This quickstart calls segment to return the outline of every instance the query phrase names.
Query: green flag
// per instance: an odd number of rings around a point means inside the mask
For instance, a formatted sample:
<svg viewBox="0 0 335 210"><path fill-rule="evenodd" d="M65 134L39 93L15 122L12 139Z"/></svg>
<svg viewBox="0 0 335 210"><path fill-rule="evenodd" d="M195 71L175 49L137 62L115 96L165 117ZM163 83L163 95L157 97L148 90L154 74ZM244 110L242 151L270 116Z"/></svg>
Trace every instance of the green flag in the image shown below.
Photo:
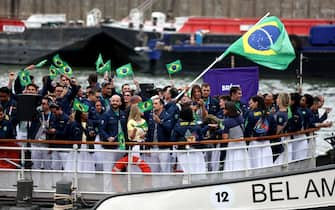
<svg viewBox="0 0 335 210"><path fill-rule="evenodd" d="M53 62L56 67L61 68L65 65L65 62L60 58L59 54L56 54L53 58Z"/></svg>
<svg viewBox="0 0 335 210"><path fill-rule="evenodd" d="M166 64L166 67L169 74L173 74L182 70L182 68L181 61L179 60L177 60L168 64Z"/></svg>
<svg viewBox="0 0 335 210"><path fill-rule="evenodd" d="M97 73L101 74L106 72L110 72L111 70L111 61L109 60L99 68L97 69Z"/></svg>
<svg viewBox="0 0 335 210"><path fill-rule="evenodd" d="M293 116L292 111L290 106L289 105L287 109L288 115L288 119L291 119Z"/></svg>
<svg viewBox="0 0 335 210"><path fill-rule="evenodd" d="M78 99L75 99L73 103L73 109L79 111L84 112L88 112L89 108L89 106L80 102Z"/></svg>
<svg viewBox="0 0 335 210"><path fill-rule="evenodd" d="M101 54L99 53L98 59L97 59L95 63L96 67L96 70L99 74L99 69L101 69L104 65L103 59Z"/></svg>
<svg viewBox="0 0 335 210"><path fill-rule="evenodd" d="M153 109L153 101L150 99L144 102L140 102L139 101L138 106L141 112L149 111Z"/></svg>
<svg viewBox="0 0 335 210"><path fill-rule="evenodd" d="M117 77L122 78L123 78L127 76L133 75L133 71L132 67L130 63L127 64L122 66L116 69L116 73Z"/></svg>
<svg viewBox="0 0 335 210"><path fill-rule="evenodd" d="M276 16L272 16L264 19L254 26L240 38L231 45L218 59L222 60L227 54L232 53L240 55L256 63L272 69L283 70L287 69L288 65L294 60L295 56L295 52L290 41L287 33L284 26L280 20Z"/></svg>
<svg viewBox="0 0 335 210"><path fill-rule="evenodd" d="M39 63L35 65L36 68L40 68L46 64L48 60L46 59L39 62Z"/></svg>
<svg viewBox="0 0 335 210"><path fill-rule="evenodd" d="M51 79L52 80L60 74L60 70L53 65L51 63L51 66L49 68L49 75Z"/></svg>
<svg viewBox="0 0 335 210"><path fill-rule="evenodd" d="M64 74L71 77L73 73L72 68L65 62L64 61L64 66L60 68L62 74Z"/></svg>
<svg viewBox="0 0 335 210"><path fill-rule="evenodd" d="M30 74L29 70L21 70L18 74L19 79L21 86L22 86L26 87L27 85L32 83L30 78Z"/></svg>

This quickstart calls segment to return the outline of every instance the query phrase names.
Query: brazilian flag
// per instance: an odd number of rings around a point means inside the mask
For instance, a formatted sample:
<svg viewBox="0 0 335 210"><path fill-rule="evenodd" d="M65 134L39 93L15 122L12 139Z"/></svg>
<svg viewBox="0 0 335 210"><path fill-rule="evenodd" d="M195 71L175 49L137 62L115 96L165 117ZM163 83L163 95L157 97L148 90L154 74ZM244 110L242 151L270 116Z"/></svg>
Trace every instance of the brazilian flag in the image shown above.
<svg viewBox="0 0 335 210"><path fill-rule="evenodd" d="M51 63L51 66L49 68L49 75L51 79L52 80L60 74L60 70L53 65Z"/></svg>
<svg viewBox="0 0 335 210"><path fill-rule="evenodd" d="M97 67L97 69L96 69L98 74L102 74L106 72L110 72L111 70L111 62L109 59L107 62L101 65L98 65L100 66L99 69L97 64L96 68Z"/></svg>
<svg viewBox="0 0 335 210"><path fill-rule="evenodd" d="M127 77L125 76L130 76L134 74L133 71L132 67L130 63L127 64L122 66L116 69L116 73L117 77L122 78Z"/></svg>
<svg viewBox="0 0 335 210"><path fill-rule="evenodd" d="M22 70L20 71L19 71L18 75L21 86L27 87L26 86L32 83L30 78L30 74L29 70Z"/></svg>
<svg viewBox="0 0 335 210"><path fill-rule="evenodd" d="M169 74L173 74L182 70L182 68L181 61L179 60L177 60L168 64L166 64L166 67Z"/></svg>
<svg viewBox="0 0 335 210"><path fill-rule="evenodd" d="M44 66L47 62L49 60L46 59L41 61L35 65L36 68L40 68Z"/></svg>
<svg viewBox="0 0 335 210"><path fill-rule="evenodd" d="M121 132L119 132L117 136L118 138L119 148L120 150L124 150L126 149L125 138L124 134L121 130Z"/></svg>
<svg viewBox="0 0 335 210"><path fill-rule="evenodd" d="M288 65L295 59L295 52L293 48L287 33L283 24L277 17L273 16L264 19L255 25L241 37L230 46L217 60L221 60L230 53L238 54L260 65L273 69L279 70L283 70L287 69Z"/></svg>
<svg viewBox="0 0 335 210"><path fill-rule="evenodd" d="M289 105L287 109L288 115L288 119L291 119L293 116L292 111L290 106Z"/></svg>
<svg viewBox="0 0 335 210"><path fill-rule="evenodd" d="M59 54L57 54L53 57L53 61L54 65L58 68L63 68L61 67L65 66L66 63L60 58Z"/></svg>
<svg viewBox="0 0 335 210"><path fill-rule="evenodd" d="M61 67L61 73L71 77L73 73L72 68L65 62L64 61L64 65L65 66Z"/></svg>
<svg viewBox="0 0 335 210"><path fill-rule="evenodd" d="M138 106L141 112L149 111L153 109L153 101L150 99L144 102L140 102L139 101Z"/></svg>
<svg viewBox="0 0 335 210"><path fill-rule="evenodd" d="M89 106L80 102L78 99L75 99L73 103L73 109L79 111L84 112L88 112L89 108Z"/></svg>
<svg viewBox="0 0 335 210"><path fill-rule="evenodd" d="M96 67L97 74L98 73L102 73L100 69L104 66L104 64L103 59L101 54L99 52L99 54L98 58L95 63Z"/></svg>

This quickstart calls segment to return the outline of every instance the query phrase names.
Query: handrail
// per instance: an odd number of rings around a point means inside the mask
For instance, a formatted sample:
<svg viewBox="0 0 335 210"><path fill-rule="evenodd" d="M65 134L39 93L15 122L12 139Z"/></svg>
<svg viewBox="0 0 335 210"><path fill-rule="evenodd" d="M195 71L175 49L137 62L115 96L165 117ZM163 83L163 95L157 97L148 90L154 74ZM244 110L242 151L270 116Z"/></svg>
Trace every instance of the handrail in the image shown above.
<svg viewBox="0 0 335 210"><path fill-rule="evenodd" d="M256 137L240 138L236 139L218 140L204 140L197 142L126 142L126 145L131 146L137 145L148 146L159 146L190 145L214 144L234 142L247 141L260 141L276 139L280 138L294 135L305 134L313 132L320 130L320 128L311 128L302 131L280 134L268 136ZM54 144L58 145L60 144L67 145L80 144L97 145L101 145L116 146L120 143L116 142L100 142L90 141L82 142L84 141L62 140L28 140L8 139L0 139L0 144L4 142L21 143L31 143L50 144Z"/></svg>

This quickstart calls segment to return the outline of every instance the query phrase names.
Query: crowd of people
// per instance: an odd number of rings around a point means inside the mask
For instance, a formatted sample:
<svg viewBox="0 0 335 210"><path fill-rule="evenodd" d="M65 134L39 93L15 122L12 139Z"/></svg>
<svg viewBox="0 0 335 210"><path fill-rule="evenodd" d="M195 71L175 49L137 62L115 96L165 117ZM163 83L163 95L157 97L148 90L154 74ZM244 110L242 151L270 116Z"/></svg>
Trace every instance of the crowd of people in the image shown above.
<svg viewBox="0 0 335 210"><path fill-rule="evenodd" d="M116 91L113 78L106 76L100 84L96 73L88 75L88 85L85 90L74 77L63 75L53 81L49 75L43 77L43 84L41 88L36 85L32 76L32 83L25 86L21 85L18 77L10 72L8 85L0 88L0 138L7 139L61 140L90 142L119 142L114 145L103 145L83 144L80 148L111 150L120 150L114 153L80 152L79 159L86 159L79 166L79 170L89 170L112 171L115 163L127 153L121 151L128 149L124 142L200 142L204 140L215 140L265 136L297 131L317 127L331 127L332 123L326 121L331 108L325 108L325 112L320 116L319 109L324 105L324 97L298 93L260 94L251 97L247 104L241 101L242 91L239 87L235 86L230 89L230 94L216 97L211 96L211 88L209 84L194 85L176 101L176 96L181 92L176 87L170 86L144 91L140 89L138 82L134 79L135 87L134 91L129 84L123 84L120 93ZM201 172L266 167L285 162L283 155L284 148L280 146L275 147L270 145L271 140L249 142L244 141L232 142L225 144L195 144L174 146L158 145L145 147L137 145L131 148L133 156L139 157L149 164L152 172L163 172L168 173L178 169L187 172ZM57 151L37 150L31 149L31 165L26 167L38 169L69 170L73 169L73 153L65 151ZM19 121L17 117L17 98L19 94L39 95L41 99L31 121ZM308 140L302 140L291 144L286 148L289 161L306 158L308 151ZM172 152L183 149L218 148L238 148L225 151L218 150L206 152L199 150L188 154L184 152ZM71 144L44 144L33 143L29 147L62 148L73 148ZM142 113L137 103L151 99L153 108ZM75 99L88 106L88 110L73 110L73 103ZM141 153L144 149L151 151L159 150L164 152Z"/></svg>

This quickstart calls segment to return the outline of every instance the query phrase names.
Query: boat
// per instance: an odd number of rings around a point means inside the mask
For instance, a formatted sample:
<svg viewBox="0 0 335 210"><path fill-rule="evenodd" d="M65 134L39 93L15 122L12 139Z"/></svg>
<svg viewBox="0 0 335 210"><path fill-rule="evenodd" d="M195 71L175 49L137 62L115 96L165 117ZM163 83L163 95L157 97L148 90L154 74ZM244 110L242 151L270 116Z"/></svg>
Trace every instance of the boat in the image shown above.
<svg viewBox="0 0 335 210"><path fill-rule="evenodd" d="M15 203L19 206L29 207L38 205L42 207L93 207L99 209L148 209L165 209L174 206L175 209L214 209L218 208L263 209L282 209L283 205L289 209L304 209L311 208L315 209L327 206L330 208L335 206L334 153L335 135L325 139L334 146L325 156L316 156L315 149L315 143L318 136L317 129L309 129L301 132L264 137L226 140L207 140L199 143L179 142L142 143L128 142L129 150L103 150L101 144L114 145L118 143L46 140L0 140L0 150L21 154L21 158L17 160L3 157L7 153L2 152L1 162L10 163L16 167L0 169L0 205L7 207ZM288 160L287 152L282 153L285 161L268 167L254 168L245 168L231 171L219 170L201 172L183 171L176 167L170 173L152 172L150 168L156 163L146 162L141 158L149 153L163 153L167 150L141 150L141 157L134 156L131 147L139 144L148 146L159 145L188 145L196 144L209 145L233 141L259 141L273 139L294 135L294 139L271 143L272 146L283 144L285 149L290 143L307 140L309 146L305 157L293 160ZM25 152L30 150L59 151L73 153L73 168L69 170L56 170L32 169L21 167L25 162L34 161L25 156ZM114 163L113 170L109 171L88 170L80 167L83 163L93 164L81 156L93 151L96 155L104 153L123 153L123 157ZM224 151L238 149L248 149L261 146L250 146L234 148L220 147L197 149L174 150L173 153L192 154L202 152ZM48 148L42 144L71 144L73 148ZM26 147L27 143L41 145L37 147ZM87 144L95 144L95 149L88 149ZM9 142L16 145L3 144ZM77 145L82 145L80 149ZM222 160L221 164L226 164ZM172 162L174 167L176 162Z"/></svg>

